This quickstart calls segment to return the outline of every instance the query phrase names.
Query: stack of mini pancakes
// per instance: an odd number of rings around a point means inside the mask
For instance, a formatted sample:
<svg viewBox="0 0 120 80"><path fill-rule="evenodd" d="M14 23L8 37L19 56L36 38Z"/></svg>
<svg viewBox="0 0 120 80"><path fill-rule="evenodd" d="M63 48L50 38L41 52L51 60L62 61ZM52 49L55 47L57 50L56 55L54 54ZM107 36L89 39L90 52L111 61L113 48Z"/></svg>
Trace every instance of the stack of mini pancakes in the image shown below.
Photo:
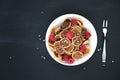
<svg viewBox="0 0 120 80"><path fill-rule="evenodd" d="M81 59L82 57L90 52L89 43L89 39L86 39L84 33L84 32L88 30L87 29L83 27L84 22L83 24L82 20L76 19L73 20L76 20L77 22L78 23L73 25L71 22L73 19L69 18L68 18L66 19L65 19L63 23L59 26L55 26L51 29L51 33L49 33L55 36L55 41L51 41L49 40L48 42L51 49L57 58L62 61L62 56L65 54L74 59L75 60ZM66 33L70 31L72 34L72 38L70 39L66 37ZM83 44L86 48L87 49L83 52L80 51L80 48Z"/></svg>

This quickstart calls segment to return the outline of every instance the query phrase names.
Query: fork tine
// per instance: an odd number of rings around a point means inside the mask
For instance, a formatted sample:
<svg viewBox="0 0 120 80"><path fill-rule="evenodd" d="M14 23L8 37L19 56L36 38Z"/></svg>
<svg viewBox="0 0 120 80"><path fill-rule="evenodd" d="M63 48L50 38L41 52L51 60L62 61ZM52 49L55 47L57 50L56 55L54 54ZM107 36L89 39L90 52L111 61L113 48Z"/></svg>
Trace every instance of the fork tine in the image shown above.
<svg viewBox="0 0 120 80"><path fill-rule="evenodd" d="M108 27L108 20L106 20L105 28L106 27Z"/></svg>
<svg viewBox="0 0 120 80"><path fill-rule="evenodd" d="M105 20L103 20L103 27L105 27Z"/></svg>

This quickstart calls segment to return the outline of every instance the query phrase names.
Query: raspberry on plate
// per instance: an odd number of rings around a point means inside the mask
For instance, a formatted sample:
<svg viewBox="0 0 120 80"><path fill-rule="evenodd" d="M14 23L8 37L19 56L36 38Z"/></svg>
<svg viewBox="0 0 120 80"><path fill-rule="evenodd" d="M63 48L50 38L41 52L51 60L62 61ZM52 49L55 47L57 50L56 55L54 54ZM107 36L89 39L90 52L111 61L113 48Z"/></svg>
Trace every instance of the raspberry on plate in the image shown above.
<svg viewBox="0 0 120 80"><path fill-rule="evenodd" d="M73 58L69 58L67 62L70 64L73 64L74 63L74 59Z"/></svg>
<svg viewBox="0 0 120 80"><path fill-rule="evenodd" d="M85 45L81 45L80 48L80 52L85 52L86 50L87 49Z"/></svg>
<svg viewBox="0 0 120 80"><path fill-rule="evenodd" d="M89 39L91 35L87 30L84 34L85 34L86 39Z"/></svg>
<svg viewBox="0 0 120 80"><path fill-rule="evenodd" d="M69 57L68 55L64 54L62 57L63 62L64 61L68 61Z"/></svg>
<svg viewBox="0 0 120 80"><path fill-rule="evenodd" d="M78 20L72 19L71 22L72 25L74 25L78 24L77 21Z"/></svg>
<svg viewBox="0 0 120 80"><path fill-rule="evenodd" d="M54 42L55 40L55 36L52 34L50 34L49 39L50 41Z"/></svg>
<svg viewBox="0 0 120 80"><path fill-rule="evenodd" d="M71 39L73 38L73 34L72 31L68 31L66 34L66 38Z"/></svg>

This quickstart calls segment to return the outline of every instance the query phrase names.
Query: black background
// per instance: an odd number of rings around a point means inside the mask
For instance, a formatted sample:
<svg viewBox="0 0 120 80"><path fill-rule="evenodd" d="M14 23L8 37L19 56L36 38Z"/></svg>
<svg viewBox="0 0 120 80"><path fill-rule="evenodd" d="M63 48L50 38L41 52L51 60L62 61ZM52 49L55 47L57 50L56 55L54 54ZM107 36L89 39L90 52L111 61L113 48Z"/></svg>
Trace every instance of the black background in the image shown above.
<svg viewBox="0 0 120 80"><path fill-rule="evenodd" d="M118 0L62 0L64 1L60 0L59 1L55 0L22 0L0 0L0 80L54 80L89 80L87 79L94 80L120 80L120 59L119 46L120 36L119 38L120 33L119 29L120 25L120 1ZM98 38L98 43L97 48L94 55L85 63L78 66L72 67L70 67L64 66L54 61L49 55L46 49L44 40L46 31L50 23L57 17L67 13L74 13L79 14L85 17L90 20L93 24L97 32ZM107 63L103 67L101 60L102 50L98 51L98 49L102 48L103 41L102 26L102 20L104 19L108 19L109 21L108 29L107 42ZM37 36L41 34L40 38ZM45 57L46 59L42 58Z"/></svg>

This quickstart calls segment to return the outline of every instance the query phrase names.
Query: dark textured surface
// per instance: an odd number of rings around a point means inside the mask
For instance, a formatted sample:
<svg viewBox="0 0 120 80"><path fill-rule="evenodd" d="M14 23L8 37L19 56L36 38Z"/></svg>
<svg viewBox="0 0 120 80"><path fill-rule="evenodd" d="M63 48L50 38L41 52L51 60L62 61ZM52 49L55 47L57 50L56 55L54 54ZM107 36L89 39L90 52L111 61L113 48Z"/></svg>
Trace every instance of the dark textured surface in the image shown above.
<svg viewBox="0 0 120 80"><path fill-rule="evenodd" d="M21 0L0 0L0 80L54 80L106 80L120 80L120 62L119 43L120 39L119 37L120 33L119 29L120 25L120 1L118 0L64 0L58 0L60 1L54 0ZM45 34L48 27L51 22L57 17L67 13L76 13L82 15L90 20L93 24L97 32L98 36L98 43L97 48L94 55L85 63L81 65L73 67L69 67L61 65L55 62L49 55L46 49L45 44L42 40L45 38ZM107 44L107 61L106 66L102 67L101 59L102 51L97 52L97 49L102 48L103 39L102 28L102 21L104 18L109 20L109 26L107 38L108 43ZM41 36L41 40L40 41L38 37L39 33ZM45 56L46 58L45 60L40 56ZM114 63L111 62L114 61Z"/></svg>

